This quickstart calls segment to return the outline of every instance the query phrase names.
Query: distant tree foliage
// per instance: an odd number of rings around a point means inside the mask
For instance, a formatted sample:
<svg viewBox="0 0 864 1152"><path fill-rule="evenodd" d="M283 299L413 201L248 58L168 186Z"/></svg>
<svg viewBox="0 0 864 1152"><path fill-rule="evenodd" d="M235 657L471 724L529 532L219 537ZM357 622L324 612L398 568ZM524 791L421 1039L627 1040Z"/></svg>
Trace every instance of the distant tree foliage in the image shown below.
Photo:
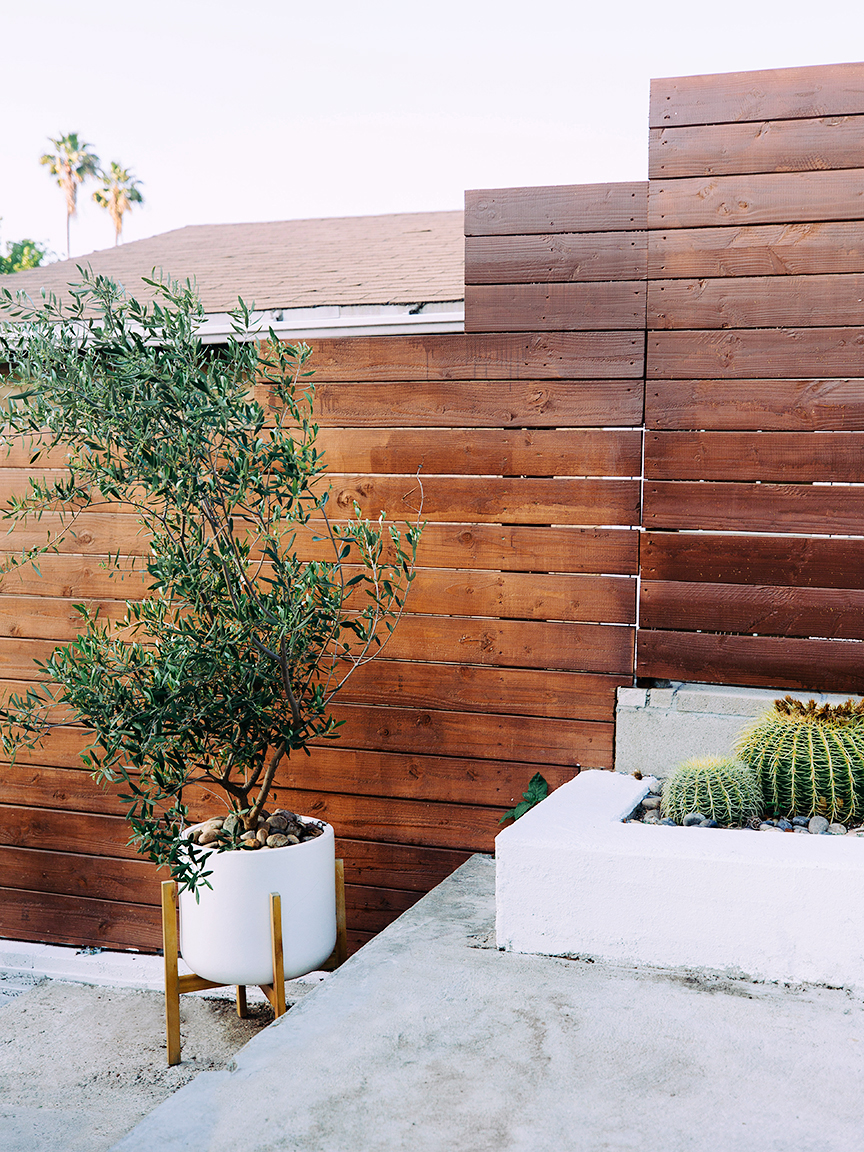
<svg viewBox="0 0 864 1152"><path fill-rule="evenodd" d="M12 273L38 267L49 257L49 249L34 240L25 238L17 241L6 241L5 246L5 256L0 250L0 274Z"/></svg>
<svg viewBox="0 0 864 1152"><path fill-rule="evenodd" d="M105 208L109 213L115 228L115 247L119 243L122 229L123 215L130 210L134 203L143 204L143 198L139 190L140 181L134 178L129 170L112 161L108 171L102 170L98 173L103 187L93 193L93 200L101 207Z"/></svg>
<svg viewBox="0 0 864 1152"><path fill-rule="evenodd" d="M56 138L48 138L57 152L43 154L39 162L47 166L51 175L56 178L58 186L63 190L66 202L67 214L67 258L71 257L70 226L71 218L77 213L77 188L89 177L96 177L99 173L99 158L89 149L93 146L79 139L78 133L70 133Z"/></svg>

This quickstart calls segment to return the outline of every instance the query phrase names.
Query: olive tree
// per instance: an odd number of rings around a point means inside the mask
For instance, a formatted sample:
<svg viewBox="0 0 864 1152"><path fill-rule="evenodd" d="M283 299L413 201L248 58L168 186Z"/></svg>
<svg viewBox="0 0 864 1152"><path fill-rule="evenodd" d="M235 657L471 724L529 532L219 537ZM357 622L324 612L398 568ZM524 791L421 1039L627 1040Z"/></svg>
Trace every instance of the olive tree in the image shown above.
<svg viewBox="0 0 864 1152"><path fill-rule="evenodd" d="M106 619L82 603L79 637L57 647L42 666L48 682L10 699L0 718L7 751L45 739L62 704L68 720L90 728L93 740L81 757L99 781L119 787L137 849L190 888L201 882L203 854L183 833L189 818L188 795L206 793L235 817L221 847L238 848L243 830L254 830L284 759L337 734L329 703L350 674L380 651L401 614L414 569L420 522L403 530L353 513L330 519L324 457L317 447L307 347L254 338L243 301L233 314L233 335L224 346L207 347L196 334L204 313L192 287L151 279L152 302L137 302L109 280L83 272L66 305L51 297L37 305L6 292L2 304L9 318L0 335L0 354L17 389L7 405L3 438L32 444L34 462L50 449L68 448L69 471L60 478L31 477L29 490L9 503L2 515L14 522L60 513L44 545L10 557L6 565L33 563L72 534L82 511L103 508L136 518L150 545L142 566L147 591L143 599L128 599L120 619ZM105 561L119 578L128 561L118 554Z"/></svg>

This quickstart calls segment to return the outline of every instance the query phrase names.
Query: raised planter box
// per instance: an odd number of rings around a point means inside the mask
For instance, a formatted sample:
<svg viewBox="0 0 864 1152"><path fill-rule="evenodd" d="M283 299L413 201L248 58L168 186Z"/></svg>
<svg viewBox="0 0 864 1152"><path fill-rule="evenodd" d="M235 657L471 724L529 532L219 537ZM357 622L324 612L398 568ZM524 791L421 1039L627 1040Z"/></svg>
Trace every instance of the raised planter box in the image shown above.
<svg viewBox="0 0 864 1152"><path fill-rule="evenodd" d="M760 979L864 986L864 844L860 838L794 835L789 833L671 827L621 823L648 791L645 784L628 775L588 770L560 788L496 837L497 946L503 950L550 955L581 955L662 967L699 967Z"/></svg>

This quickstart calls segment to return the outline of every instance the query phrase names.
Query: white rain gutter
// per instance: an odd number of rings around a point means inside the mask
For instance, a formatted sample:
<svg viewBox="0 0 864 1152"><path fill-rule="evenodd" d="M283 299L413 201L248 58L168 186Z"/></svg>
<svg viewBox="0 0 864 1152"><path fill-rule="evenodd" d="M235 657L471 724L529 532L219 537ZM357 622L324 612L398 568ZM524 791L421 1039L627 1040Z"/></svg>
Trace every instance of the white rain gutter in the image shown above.
<svg viewBox="0 0 864 1152"><path fill-rule="evenodd" d="M250 325L264 336L271 327L281 339L310 339L340 336L418 335L436 333L460 333L464 331L464 301L456 301L409 304L322 306L256 311L250 314ZM230 315L226 313L210 313L197 331L203 343L221 343L233 332Z"/></svg>

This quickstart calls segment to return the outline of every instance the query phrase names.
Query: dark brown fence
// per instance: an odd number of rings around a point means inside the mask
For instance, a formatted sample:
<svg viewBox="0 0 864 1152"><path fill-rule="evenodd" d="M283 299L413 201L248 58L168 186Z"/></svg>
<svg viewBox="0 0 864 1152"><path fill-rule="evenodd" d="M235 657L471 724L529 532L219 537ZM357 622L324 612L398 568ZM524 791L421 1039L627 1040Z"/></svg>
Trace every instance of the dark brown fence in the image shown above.
<svg viewBox="0 0 864 1152"><path fill-rule="evenodd" d="M289 765L279 781L279 801L333 821L347 866L349 923L356 947L476 850L490 850L501 813L515 802L535 770L556 786L581 767L611 767L615 688L633 682L635 638L640 677L864 692L864 303L864 64L657 82L652 89L651 174L647 216L645 184L469 192L466 204L466 331L464 335L319 340L315 350L318 416L333 482L333 506L410 520L423 497L424 532L409 610L384 655L351 682L338 706L342 738ZM86 734L62 727L45 748L0 771L0 934L22 939L158 948L157 876L129 850L117 803L94 787L77 756ZM141 583L110 581L98 562L110 552L132 557L146 548L130 516L88 513L61 555L44 559L41 577L8 575L0 583L0 658L6 688L33 680L33 660L75 633L74 601L92 597L109 617ZM29 458L23 452L0 465L0 497L25 485ZM11 549L45 538L45 521L8 538ZM641 563L640 629L634 629L636 575Z"/></svg>
<svg viewBox="0 0 864 1152"><path fill-rule="evenodd" d="M644 370L645 184L614 188L549 190L562 215L548 220L523 190L496 194L495 203L518 225L560 235L529 237L530 275L541 277L541 291L564 291L567 303L550 318L529 298L495 318L488 303L468 300L468 335L316 341L317 416L333 484L331 507L412 520L423 496L424 532L408 611L384 653L351 681L336 709L342 737L289 764L278 782L278 802L332 821L346 866L349 927L355 947L393 919L476 850L490 851L502 812L513 805L537 770L555 787L583 767L612 767L615 688L633 680ZM116 802L96 789L77 759L86 733L66 727L41 751L4 768L0 794L0 854L6 885L0 893L0 933L17 938L157 948L159 944L154 871L125 847L127 832ZM92 513L60 555L43 560L42 577L11 575L0 586L0 657L6 680L20 686L34 677L33 660L76 633L73 600L96 598L110 617L141 584L110 581L98 561L110 551L132 556L146 548L130 516ZM520 236L469 237L469 246L489 241L485 275L479 257L467 259L492 292L525 274L499 258ZM22 453L0 469L0 495L24 487L28 457ZM44 537L45 523L12 534L12 548ZM604 262L589 254L595 240L606 246ZM473 230L485 229L478 193ZM560 247L570 262L550 268ZM581 220L592 238L573 230ZM583 286L597 297L577 298Z"/></svg>
<svg viewBox="0 0 864 1152"><path fill-rule="evenodd" d="M651 95L645 484L638 673L643 676L858 692L864 690L864 404L864 64L654 81Z"/></svg>

